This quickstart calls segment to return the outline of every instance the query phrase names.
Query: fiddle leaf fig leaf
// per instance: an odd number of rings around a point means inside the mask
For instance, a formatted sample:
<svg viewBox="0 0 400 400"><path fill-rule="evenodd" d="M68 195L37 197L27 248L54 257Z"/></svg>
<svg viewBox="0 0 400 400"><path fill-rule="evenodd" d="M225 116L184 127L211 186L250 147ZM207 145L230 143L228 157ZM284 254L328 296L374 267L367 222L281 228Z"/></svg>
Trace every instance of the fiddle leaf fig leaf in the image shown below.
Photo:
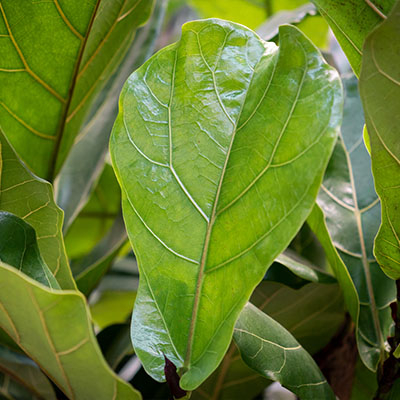
<svg viewBox="0 0 400 400"><path fill-rule="evenodd" d="M375 371L386 350L385 340L389 335L389 329L392 322L389 304L396 299L395 283L384 274L375 259L373 253L373 241L379 227L380 217L380 201L374 189L371 168L371 160L363 142L363 133L364 120L361 103L357 88L357 79L353 77L343 79L345 90L345 106L341 134L327 168L317 201L324 214L327 228L336 251L329 251L328 239L321 234L321 229L316 228L316 233L327 250L329 260L337 272L337 277L345 293L349 309L357 325L357 341L361 358L368 368ZM337 270L346 268L357 292L359 302L356 306L350 298L353 288L349 284L346 275ZM311 223L314 230L316 223ZM339 256L339 260L331 260Z"/></svg>
<svg viewBox="0 0 400 400"><path fill-rule="evenodd" d="M120 112L113 130L110 147L114 167L122 189L124 220L138 261L141 278L132 320L133 345L147 372L158 380L164 380L164 354L178 369L182 389L190 391L199 386L219 364L229 346L237 317L270 264L288 245L311 210L336 137L341 118L342 91L337 72L325 63L317 49L296 27L284 26L280 27L280 47L263 41L255 33L240 25L216 19L190 22L184 25L180 41L158 52L128 79L120 97Z"/></svg>
<svg viewBox="0 0 400 400"><path fill-rule="evenodd" d="M382 204L382 210L381 214L382 222L375 240L374 253L378 262L386 274L393 279L400 279L400 217L399 213L400 195L400 125L399 109L400 105L400 74L397 66L400 60L400 2L397 2L387 20L368 36L364 46L364 54L360 82L360 91L365 113L367 129L369 135L371 152L372 166L376 189Z"/></svg>
<svg viewBox="0 0 400 400"><path fill-rule="evenodd" d="M85 297L79 291L64 291L48 289L14 268L0 262L0 328L6 331L24 352L28 356L34 360L37 364L66 395L68 399L131 400L137 400L141 398L140 394L115 374L107 364L102 355L92 328L90 315Z"/></svg>
<svg viewBox="0 0 400 400"><path fill-rule="evenodd" d="M234 338L243 359L246 364L267 378L279 382L302 399L306 400L321 399L332 400L336 398L331 388L313 359L286 329L252 304L248 303L241 313L238 321L235 327Z"/></svg>
<svg viewBox="0 0 400 400"><path fill-rule="evenodd" d="M0 129L0 210L9 212L20 218L27 223L35 230L37 243L41 256L61 287L65 289L72 289L76 288L71 272L65 250L64 242L61 232L63 220L63 212L55 203L51 184L34 175L17 156Z"/></svg>
<svg viewBox="0 0 400 400"><path fill-rule="evenodd" d="M373 0L369 1L363 0L348 0L340 2L336 0L311 0L317 7L319 12L327 21L333 31L347 58L355 74L359 77L363 53L363 44L368 34L378 25L382 22L393 6L395 0Z"/></svg>
<svg viewBox="0 0 400 400"><path fill-rule="evenodd" d="M79 0L25 1L1 0L0 5L0 38L1 42L0 83L0 118L3 130L18 154L34 173L49 180L53 179L60 169L95 100L123 58L133 40L136 28L145 22L151 11L153 0L83 1Z"/></svg>
<svg viewBox="0 0 400 400"><path fill-rule="evenodd" d="M51 288L59 289L60 287L50 270L41 257L36 238L36 234L33 228L21 219L11 213L0 211L0 260L16 268L37 281Z"/></svg>

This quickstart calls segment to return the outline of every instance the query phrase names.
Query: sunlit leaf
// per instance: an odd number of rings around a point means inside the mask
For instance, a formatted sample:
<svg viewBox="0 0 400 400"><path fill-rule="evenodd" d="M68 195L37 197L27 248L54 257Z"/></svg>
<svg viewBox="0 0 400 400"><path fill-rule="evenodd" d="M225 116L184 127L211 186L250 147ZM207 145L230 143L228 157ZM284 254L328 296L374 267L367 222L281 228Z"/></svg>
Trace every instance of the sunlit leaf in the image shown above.
<svg viewBox="0 0 400 400"><path fill-rule="evenodd" d="M121 94L120 110L111 139L111 152L115 170L123 189L123 210L128 233L138 259L141 280L133 314L132 329L133 344L147 371L158 380L164 380L164 355L176 365L182 374L181 385L184 390L193 390L217 367L229 345L235 321L254 288L276 256L284 250L301 226L311 209L333 146L341 116L341 88L336 72L324 62L319 52L299 30L288 25L280 29L280 47L262 41L251 31L239 25L215 19L185 24L180 42L159 52L130 77Z"/></svg>

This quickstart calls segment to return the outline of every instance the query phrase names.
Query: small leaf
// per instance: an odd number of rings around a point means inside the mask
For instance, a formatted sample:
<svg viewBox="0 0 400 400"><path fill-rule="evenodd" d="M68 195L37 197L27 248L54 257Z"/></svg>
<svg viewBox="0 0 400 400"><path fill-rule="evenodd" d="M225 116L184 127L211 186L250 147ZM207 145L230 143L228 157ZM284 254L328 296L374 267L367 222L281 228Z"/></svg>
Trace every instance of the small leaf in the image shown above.
<svg viewBox="0 0 400 400"><path fill-rule="evenodd" d="M400 215L399 211L400 197L400 112L400 75L398 67L400 60L400 3L398 0L387 20L383 23L367 37L364 47L364 54L360 82L360 92L365 112L367 129L370 141L372 165L376 190L381 200L382 206L381 216L382 222L375 243L374 253L378 262L386 274L393 279L400 279Z"/></svg>
<svg viewBox="0 0 400 400"><path fill-rule="evenodd" d="M37 243L35 230L30 225L14 215L7 212L0 211L0 261L13 266L17 269L39 282L51 288L59 289L60 287L52 273L42 259Z"/></svg>
<svg viewBox="0 0 400 400"><path fill-rule="evenodd" d="M249 303L242 311L235 327L234 338L243 359L249 366L265 377L278 382L304 400L325 399L336 399L326 380L312 358L286 329L267 315Z"/></svg>
<svg viewBox="0 0 400 400"><path fill-rule="evenodd" d="M108 366L103 358L92 329L90 316L85 297L77 291L68 291L50 290L39 284L14 268L0 262L0 328L4 329L27 355L36 361L39 366L66 395L70 399L122 400L140 399L140 395L129 385L116 376Z"/></svg>
<svg viewBox="0 0 400 400"><path fill-rule="evenodd" d="M71 273L66 255L61 229L63 221L63 214L54 201L52 186L47 182L33 175L20 160L17 156L0 129L0 210L7 211L19 217L34 228L41 256L63 289L75 289L76 286Z"/></svg>
<svg viewBox="0 0 400 400"><path fill-rule="evenodd" d="M297 28L285 25L280 28L280 48L263 41L253 32L242 26L216 19L190 22L184 25L180 41L160 51L129 78L121 94L119 115L112 133L110 147L114 167L123 191L123 211L129 237L138 260L141 279L132 320L132 338L135 350L148 373L158 380L164 380L164 354L175 364L182 375L180 385L184 390L192 390L199 386L219 364L230 343L235 322L242 308L276 256L283 251L300 228L311 209L336 137L341 117L341 86L336 72L324 62L319 52Z"/></svg>

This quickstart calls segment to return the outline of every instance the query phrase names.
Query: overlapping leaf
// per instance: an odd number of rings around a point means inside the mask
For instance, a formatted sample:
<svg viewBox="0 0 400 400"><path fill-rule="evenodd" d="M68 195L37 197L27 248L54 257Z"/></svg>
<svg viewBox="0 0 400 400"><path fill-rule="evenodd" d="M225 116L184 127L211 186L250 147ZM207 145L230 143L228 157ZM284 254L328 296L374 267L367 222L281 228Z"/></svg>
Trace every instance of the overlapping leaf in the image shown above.
<svg viewBox="0 0 400 400"><path fill-rule="evenodd" d="M297 28L281 26L279 50L274 44L261 41L253 32L241 26L219 20L206 20L185 24L180 42L159 52L130 77L123 90L120 101L120 110L111 139L111 153L116 172L123 189L123 210L129 236L138 259L141 279L132 322L134 346L147 371L158 380L163 380L164 354L176 364L182 374L181 384L184 389L193 390L217 367L229 345L235 321L254 288L276 256L288 245L310 211L335 139L341 112L341 89L336 72L323 61L318 51Z"/></svg>
<svg viewBox="0 0 400 400"><path fill-rule="evenodd" d="M282 284L264 281L257 288L253 294L251 302L289 331L306 350L312 354L324 347L335 333L343 321L344 316L343 301L338 284L321 284L311 283L298 290L294 290ZM231 346L217 370L192 395L193 399L198 400L204 399L229 400L236 398L248 398L256 396L268 385L269 381L247 366L241 358L236 346L232 342Z"/></svg>
<svg viewBox="0 0 400 400"><path fill-rule="evenodd" d="M51 288L59 289L60 287L49 268L44 262L40 254L36 238L36 234L33 228L21 219L7 212L0 211L0 260L16 268L37 281Z"/></svg>
<svg viewBox="0 0 400 400"><path fill-rule="evenodd" d="M78 0L30 1L0 0L0 119L3 130L20 156L37 175L51 179L57 173L65 159L96 95L105 84L125 54L133 39L135 29L148 18L153 0L82 1Z"/></svg>
<svg viewBox="0 0 400 400"><path fill-rule="evenodd" d="M344 79L346 91L344 115L341 135L328 166L317 202L325 215L327 228L337 252L327 252L330 259L340 256L340 260L331 262L338 273L338 279L341 283L347 299L351 302L348 306L358 326L357 337L361 358L370 369L375 370L386 348L385 341L389 334L389 328L392 321L389 304L395 300L395 284L381 270L373 255L373 241L380 224L380 203L373 186L373 180L370 167L371 161L362 139L362 131L364 123L361 104L358 93L356 77ZM352 290L351 285L346 280L346 275L337 270L342 268L344 262L358 295L359 303L357 307L349 297ZM327 239L321 236L320 232L316 231L325 247L329 246Z"/></svg>
<svg viewBox="0 0 400 400"><path fill-rule="evenodd" d="M248 303L242 311L235 327L234 338L243 359L249 366L264 376L275 381L279 381L282 385L294 393L303 400L324 399L328 400L336 398L329 385L313 359L287 330L277 322L254 306Z"/></svg>
<svg viewBox="0 0 400 400"><path fill-rule="evenodd" d="M322 16L326 19L345 53L356 75L359 76L363 51L363 44L367 36L383 19L388 13L396 0L373 0L369 1L363 0L348 0L340 2L336 0L311 0L317 7Z"/></svg>
<svg viewBox="0 0 400 400"><path fill-rule="evenodd" d="M376 190L382 202L382 223L376 239L374 252L377 260L387 275L394 279L400 279L400 147L400 72L398 67L400 60L400 2L397 2L392 12L386 21L375 30L367 39L365 43L360 83L360 91L365 112L367 128L370 140L372 164Z"/></svg>
<svg viewBox="0 0 400 400"><path fill-rule="evenodd" d="M89 312L86 303L86 299L77 291L65 291L49 290L15 269L0 263L0 328L4 329L28 356L35 360L41 368L71 400L88 399L108 400L113 399L140 399L140 395L131 387L116 376L107 365L101 354L92 329Z"/></svg>
<svg viewBox="0 0 400 400"><path fill-rule="evenodd" d="M63 214L54 201L52 186L47 182L33 175L19 159L0 130L0 210L9 212L19 217L34 228L39 249L45 263L50 269L62 288L67 289L72 289L76 287L72 277L65 251L61 230L63 219Z"/></svg>

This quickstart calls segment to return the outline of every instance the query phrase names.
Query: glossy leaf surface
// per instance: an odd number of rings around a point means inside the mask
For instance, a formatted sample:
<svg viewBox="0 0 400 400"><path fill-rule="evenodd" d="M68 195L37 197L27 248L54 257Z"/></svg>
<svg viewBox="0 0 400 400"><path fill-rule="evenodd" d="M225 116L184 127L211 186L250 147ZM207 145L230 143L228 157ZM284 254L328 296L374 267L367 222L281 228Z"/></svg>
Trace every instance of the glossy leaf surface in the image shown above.
<svg viewBox="0 0 400 400"><path fill-rule="evenodd" d="M235 327L234 338L243 359L249 366L264 376L275 381L279 381L282 385L294 393L303 400L324 399L328 400L336 398L329 385L311 356L307 353L290 333L277 322L254 306L249 303L242 311Z"/></svg>
<svg viewBox="0 0 400 400"><path fill-rule="evenodd" d="M65 251L63 238L61 232L63 220L63 214L54 201L52 186L47 182L33 175L20 160L0 130L0 206L0 210L9 212L19 217L34 228L39 249L44 261L51 271L63 289L72 289L76 287L72 277Z"/></svg>
<svg viewBox="0 0 400 400"><path fill-rule="evenodd" d="M229 345L235 321L254 288L276 256L289 244L311 209L335 139L341 116L341 88L336 72L323 61L319 52L297 28L283 25L280 30L280 48L262 41L251 31L239 25L219 20L205 20L186 24L179 42L159 52L130 77L121 94L120 110L111 139L111 151L115 171L123 189L123 210L128 233L139 263L141 279L132 322L132 337L135 349L148 372L158 380L163 380L164 354L181 370L181 388L192 391L217 367Z"/></svg>
<svg viewBox="0 0 400 400"><path fill-rule="evenodd" d="M317 201L324 213L328 230L338 254L348 270L358 294L359 304L358 330L357 337L361 358L369 368L375 370L386 346L385 341L389 334L389 328L392 321L389 304L395 300L395 284L382 271L373 256L373 241L379 227L380 219L380 203L374 189L371 171L371 161L362 139L362 133L364 122L360 98L358 94L356 77L343 79L346 91L344 114L341 134L329 163Z"/></svg>
<svg viewBox="0 0 400 400"><path fill-rule="evenodd" d="M0 260L5 263L12 266L21 271L35 280L51 288L59 289L60 287L49 268L44 262L40 254L36 238L36 234L33 228L21 219L7 212L0 211Z"/></svg>
<svg viewBox="0 0 400 400"><path fill-rule="evenodd" d="M322 16L326 19L329 24L348 59L356 75L359 76L363 51L363 44L367 36L377 25L383 21L383 17L388 13L396 0L373 0L369 2L362 0L348 0L344 1L330 0L311 0L317 7Z"/></svg>
<svg viewBox="0 0 400 400"><path fill-rule="evenodd" d="M382 223L375 241L375 256L386 274L393 279L400 279L400 216L399 212L400 198L400 104L400 74L398 66L400 59L400 3L397 2L389 18L370 35L365 42L364 53L360 83L360 91L365 112L367 128L370 140L372 164L376 190L382 202Z"/></svg>
<svg viewBox="0 0 400 400"><path fill-rule="evenodd" d="M49 290L15 269L4 264L0 264L0 327L6 331L28 356L35 360L40 367L70 399L134 399L140 399L140 395L131 387L116 376L107 365L101 354L92 329L89 312L86 303L86 299L78 291L65 291Z"/></svg>
<svg viewBox="0 0 400 400"><path fill-rule="evenodd" d="M50 2L24 0L16 2L12 0L0 0L0 39L1 43L0 84L0 117L2 128L19 155L36 174L51 180L61 167L88 112L93 101L125 54L133 38L135 29L146 20L149 15L153 2L149 0L86 1L74 0L57 0Z"/></svg>

